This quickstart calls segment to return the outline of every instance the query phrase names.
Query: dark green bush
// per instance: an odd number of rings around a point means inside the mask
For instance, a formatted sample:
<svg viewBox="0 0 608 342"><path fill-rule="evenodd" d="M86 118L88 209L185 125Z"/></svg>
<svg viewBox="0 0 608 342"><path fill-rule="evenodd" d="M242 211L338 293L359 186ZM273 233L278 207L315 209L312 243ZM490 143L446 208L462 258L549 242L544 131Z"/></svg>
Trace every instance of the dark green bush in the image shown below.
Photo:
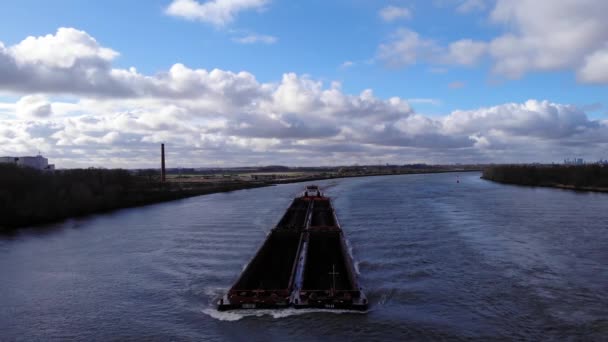
<svg viewBox="0 0 608 342"><path fill-rule="evenodd" d="M133 205L142 201L137 198L138 193L151 187L157 189L161 186L149 177L140 177L133 175L127 170L86 169L60 170L52 172L45 172L29 168L23 168L8 164L0 164L0 227L10 227L51 221L71 216L79 215Z"/></svg>
<svg viewBox="0 0 608 342"><path fill-rule="evenodd" d="M608 188L608 167L600 165L585 165L579 166L557 165L501 165L486 168L483 172L483 178L505 183L538 186L544 186L561 185L570 186L578 188Z"/></svg>

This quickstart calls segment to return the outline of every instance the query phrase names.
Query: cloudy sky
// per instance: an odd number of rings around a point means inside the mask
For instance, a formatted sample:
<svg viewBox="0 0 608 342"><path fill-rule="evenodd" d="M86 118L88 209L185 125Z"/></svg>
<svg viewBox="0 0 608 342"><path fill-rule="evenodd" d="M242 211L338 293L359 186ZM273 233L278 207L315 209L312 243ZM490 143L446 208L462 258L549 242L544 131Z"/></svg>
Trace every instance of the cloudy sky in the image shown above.
<svg viewBox="0 0 608 342"><path fill-rule="evenodd" d="M57 1L7 0L0 3L0 155L31 155L40 152L60 167L157 167L160 142L167 143L169 166L332 165L375 163L559 162L565 158L608 159L608 0L428 0L390 1L354 0L324 1L244 0Z"/></svg>

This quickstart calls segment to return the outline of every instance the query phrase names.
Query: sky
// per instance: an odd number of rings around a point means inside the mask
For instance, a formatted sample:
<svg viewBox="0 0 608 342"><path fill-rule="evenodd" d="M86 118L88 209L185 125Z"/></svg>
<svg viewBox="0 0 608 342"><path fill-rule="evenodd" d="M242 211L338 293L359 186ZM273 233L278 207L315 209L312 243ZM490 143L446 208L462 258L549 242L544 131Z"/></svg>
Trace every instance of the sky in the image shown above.
<svg viewBox="0 0 608 342"><path fill-rule="evenodd" d="M0 3L0 156L43 155L59 168L86 167L131 168L158 167L159 143L166 143L168 167L210 167L282 164L291 166L367 164L561 162L564 158L608 159L608 6L605 0L419 0L400 1L164 0L49 1L9 0Z"/></svg>

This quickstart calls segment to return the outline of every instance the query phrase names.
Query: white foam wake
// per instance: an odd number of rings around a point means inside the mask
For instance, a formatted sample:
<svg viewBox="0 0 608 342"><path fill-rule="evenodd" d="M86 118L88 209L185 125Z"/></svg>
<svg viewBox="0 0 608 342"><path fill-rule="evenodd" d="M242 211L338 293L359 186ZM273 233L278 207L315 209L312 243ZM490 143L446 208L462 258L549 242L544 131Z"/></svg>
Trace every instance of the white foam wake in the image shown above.
<svg viewBox="0 0 608 342"><path fill-rule="evenodd" d="M204 312L203 313L215 319L222 321L237 321L249 317L255 317L270 316L275 319L279 319L287 317L307 314L316 313L348 314L365 314L369 311L336 310L330 309L295 309L295 308L279 309L242 310L220 311L214 308L208 308L201 311Z"/></svg>

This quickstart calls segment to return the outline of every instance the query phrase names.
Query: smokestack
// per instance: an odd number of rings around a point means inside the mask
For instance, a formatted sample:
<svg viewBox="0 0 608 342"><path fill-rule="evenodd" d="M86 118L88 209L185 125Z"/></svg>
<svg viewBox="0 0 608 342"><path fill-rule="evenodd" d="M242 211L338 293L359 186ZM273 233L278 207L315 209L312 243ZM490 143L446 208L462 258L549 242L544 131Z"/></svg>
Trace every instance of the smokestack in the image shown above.
<svg viewBox="0 0 608 342"><path fill-rule="evenodd" d="M165 182L166 178L165 163L165 154L164 143L162 143L161 146L161 181L164 182Z"/></svg>

